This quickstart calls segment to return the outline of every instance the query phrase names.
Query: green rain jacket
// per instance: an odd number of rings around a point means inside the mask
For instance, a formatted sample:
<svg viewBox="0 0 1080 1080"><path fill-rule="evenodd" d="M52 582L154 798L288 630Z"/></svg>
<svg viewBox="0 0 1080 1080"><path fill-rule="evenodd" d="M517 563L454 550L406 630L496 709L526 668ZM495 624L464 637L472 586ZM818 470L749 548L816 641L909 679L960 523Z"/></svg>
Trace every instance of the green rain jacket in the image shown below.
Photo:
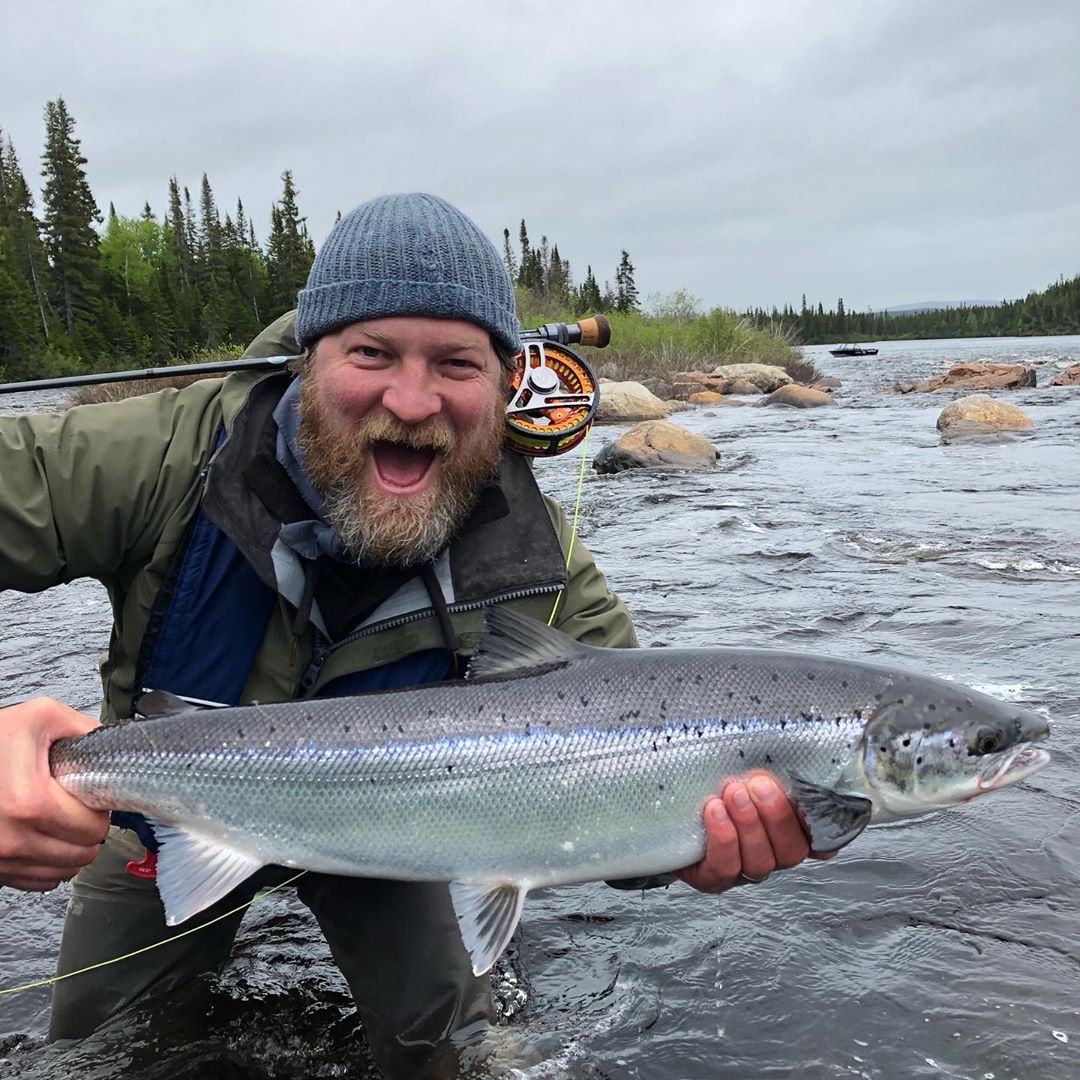
<svg viewBox="0 0 1080 1080"><path fill-rule="evenodd" d="M108 652L101 662L104 723L131 716L139 651L156 596L200 506L222 527L257 568L268 563L268 531L247 512L255 503L243 480L244 431L266 414L265 400L279 397L287 376L239 373L121 401L74 407L63 413L0 417L0 588L33 592L84 577L100 580L109 592L114 620ZM566 566L571 529L559 506L538 492L525 459L506 453L501 477L511 510L502 521L465 536L451 547L457 601L449 609L463 652L473 652L484 630L482 604L501 601L546 622L559 596L555 626L588 644L627 647L637 645L630 617L579 539ZM245 686L242 700L281 701L301 696L300 682L317 647L312 627L295 638L295 609L279 596ZM366 634L331 650L309 694L343 674L370 669L420 650L445 647L442 632L432 612L409 622ZM267 356L297 353L291 312L263 331L244 355ZM213 451L223 424L229 439Z"/></svg>

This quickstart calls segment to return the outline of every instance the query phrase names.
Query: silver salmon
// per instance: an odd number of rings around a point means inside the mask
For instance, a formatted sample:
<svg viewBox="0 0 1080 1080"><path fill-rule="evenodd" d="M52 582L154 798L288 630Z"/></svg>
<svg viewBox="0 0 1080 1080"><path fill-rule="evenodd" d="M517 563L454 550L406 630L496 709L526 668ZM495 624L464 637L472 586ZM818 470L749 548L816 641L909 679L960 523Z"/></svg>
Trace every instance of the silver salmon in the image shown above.
<svg viewBox="0 0 1080 1080"><path fill-rule="evenodd" d="M1048 763L1046 719L953 683L856 661L775 651L736 648L615 650L587 647L542 624L500 607L488 613L488 632L465 680L349 697L195 711L163 695L146 695L164 716L106 727L52 745L50 766L58 782L92 808L141 812L153 823L159 844L158 883L169 926L188 920L266 864L337 874L448 882L464 942L477 975L489 969L514 932L528 890L543 886L648 875L691 864L704 854L703 806L724 778L762 767L782 777L797 804L814 850L835 850L871 823L923 814L1015 783Z"/></svg>

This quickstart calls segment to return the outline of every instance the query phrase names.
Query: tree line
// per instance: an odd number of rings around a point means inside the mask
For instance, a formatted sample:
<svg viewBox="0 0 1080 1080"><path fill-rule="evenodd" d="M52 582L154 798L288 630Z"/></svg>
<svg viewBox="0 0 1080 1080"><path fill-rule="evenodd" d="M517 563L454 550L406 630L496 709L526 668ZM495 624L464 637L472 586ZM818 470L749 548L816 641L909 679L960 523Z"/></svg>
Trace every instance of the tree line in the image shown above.
<svg viewBox="0 0 1080 1080"><path fill-rule="evenodd" d="M1079 275L1070 279L1062 278L1045 289L1032 292L1022 299L989 305L966 305L919 312L849 312L840 297L832 310L826 311L820 301L816 306L808 305L804 294L798 311L789 305L781 309L754 309L743 314L757 328L782 327L804 344L883 340L1080 334L1080 279Z"/></svg>
<svg viewBox="0 0 1080 1080"><path fill-rule="evenodd" d="M41 217L11 141L0 136L0 368L5 378L18 379L162 362L253 338L265 324L295 304L296 291L304 284L314 253L290 170L284 171L282 196L271 208L270 234L261 246L253 223L239 199L234 211L221 213L208 177L204 173L196 200L174 176L168 183L165 212L159 221L148 202L136 218L119 215L111 204L104 216L89 186L73 119L62 98L46 103Z"/></svg>
<svg viewBox="0 0 1080 1080"><path fill-rule="evenodd" d="M270 233L261 245L252 219L238 198L234 210L221 211L207 174L203 174L196 199L175 177L170 179L160 220L147 201L138 217L119 215L111 204L103 215L89 185L75 123L62 97L46 103L40 215L11 140L0 135L0 377L13 380L162 363L248 342L269 322L295 305L298 290L304 286L314 253L291 171L283 172L281 198L271 206ZM582 283L575 286L568 263L546 237L534 248L521 221L519 253L511 249L506 231L506 262L525 306L533 311L634 311L638 305L633 264L623 250L613 285L599 286L590 266Z"/></svg>

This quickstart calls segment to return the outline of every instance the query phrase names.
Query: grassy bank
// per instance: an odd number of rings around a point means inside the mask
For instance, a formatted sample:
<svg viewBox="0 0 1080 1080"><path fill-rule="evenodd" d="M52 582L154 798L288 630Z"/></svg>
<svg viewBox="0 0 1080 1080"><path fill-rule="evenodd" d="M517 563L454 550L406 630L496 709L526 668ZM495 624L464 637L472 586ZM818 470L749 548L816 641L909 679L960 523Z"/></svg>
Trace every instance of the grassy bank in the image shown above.
<svg viewBox="0 0 1080 1080"><path fill-rule="evenodd" d="M737 363L758 363L782 367L798 381L812 382L820 377L811 363L804 361L790 334L773 328L755 329L749 321L732 312L717 308L706 314L693 314L680 317L616 311L605 313L612 326L611 344L604 350L582 349L591 364L615 367L621 379L638 379L654 376L664 377L678 371L697 370L710 371L718 365ZM531 327L554 321L574 322L576 317L569 313L546 314L526 311L521 314L522 326Z"/></svg>

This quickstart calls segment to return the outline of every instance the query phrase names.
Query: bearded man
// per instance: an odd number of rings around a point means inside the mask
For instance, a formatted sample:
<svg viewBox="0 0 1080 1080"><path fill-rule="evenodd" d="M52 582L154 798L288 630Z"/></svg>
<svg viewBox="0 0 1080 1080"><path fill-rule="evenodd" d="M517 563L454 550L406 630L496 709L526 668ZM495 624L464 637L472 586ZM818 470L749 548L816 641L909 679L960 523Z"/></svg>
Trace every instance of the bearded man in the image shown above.
<svg viewBox="0 0 1080 1080"><path fill-rule="evenodd" d="M0 588L35 591L85 575L105 583L116 617L103 677L102 722L131 716L139 694L154 688L207 703L269 702L407 686L453 676L484 633L483 607L504 603L546 622L557 604L556 627L586 644L636 646L631 619L580 542L569 557L570 528L560 508L539 493L526 459L503 451L503 413L519 337L512 284L494 246L465 215L439 198L417 194L375 198L341 219L321 248L297 307L253 342L248 355L304 354L294 372L237 374L122 402L0 419ZM445 885L308 874L295 887L318 921L355 999L376 1059L391 1077L448 1076L456 1067L451 1035L490 1019L490 982L473 976ZM61 974L106 961L171 937L138 840L70 797L48 774L48 747L56 738L83 733L97 723L49 698L0 710L0 884L44 892L76 874L59 961ZM715 892L799 863L809 851L789 800L770 777L759 775L731 782L706 805L707 856L678 875L696 888ZM79 1038L132 1002L225 963L243 913L234 913L195 934L56 986L51 1037ZM196 918L201 923L231 910L286 873L267 867Z"/></svg>

